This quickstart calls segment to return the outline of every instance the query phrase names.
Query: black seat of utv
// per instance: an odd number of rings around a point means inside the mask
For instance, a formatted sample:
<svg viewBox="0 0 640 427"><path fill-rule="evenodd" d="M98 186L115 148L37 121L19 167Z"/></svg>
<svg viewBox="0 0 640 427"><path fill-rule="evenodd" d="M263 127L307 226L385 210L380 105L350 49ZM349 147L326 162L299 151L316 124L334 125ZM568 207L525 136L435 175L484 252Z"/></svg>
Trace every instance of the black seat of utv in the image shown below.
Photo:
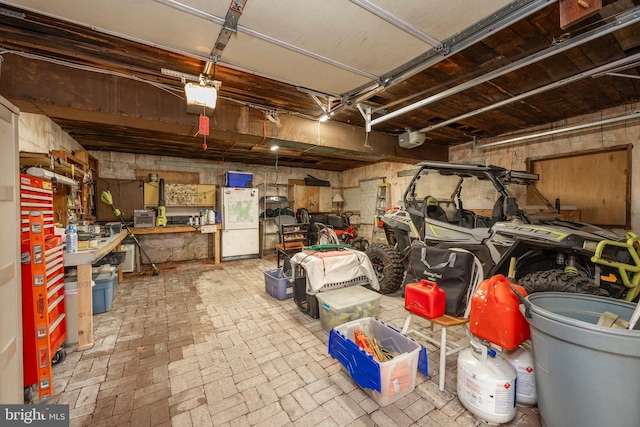
<svg viewBox="0 0 640 427"><path fill-rule="evenodd" d="M448 218L445 211L440 207L436 198L432 196L428 196L424 198L423 209L425 216L431 219L446 222L448 222Z"/></svg>

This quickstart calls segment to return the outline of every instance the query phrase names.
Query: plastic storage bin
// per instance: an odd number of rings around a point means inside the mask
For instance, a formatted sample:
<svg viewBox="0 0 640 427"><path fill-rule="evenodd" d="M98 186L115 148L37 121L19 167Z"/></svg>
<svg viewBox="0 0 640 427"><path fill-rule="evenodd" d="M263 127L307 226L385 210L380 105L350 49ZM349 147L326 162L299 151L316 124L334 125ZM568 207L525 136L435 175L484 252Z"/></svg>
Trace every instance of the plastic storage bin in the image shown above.
<svg viewBox="0 0 640 427"><path fill-rule="evenodd" d="M284 276L282 267L277 269L264 271L265 289L268 294L280 300L288 299L293 297L293 283L290 277Z"/></svg>
<svg viewBox="0 0 640 427"><path fill-rule="evenodd" d="M361 286L354 286L323 292L316 295L319 304L319 314L321 325L324 330L328 331L341 324L354 320L367 317L377 317L379 313L379 305L381 297L379 293L366 289Z"/></svg>
<svg viewBox="0 0 640 427"><path fill-rule="evenodd" d="M309 291L308 288L307 278L305 269L300 265L293 266L294 293L293 300L301 311L315 319L320 317L319 305L316 296L320 293L348 287L368 284L369 282L366 276L360 276L339 282L325 284L319 291ZM335 256L330 253L313 254L320 257Z"/></svg>
<svg viewBox="0 0 640 427"><path fill-rule="evenodd" d="M373 399L381 406L387 406L415 390L416 374L419 369L423 374L428 375L428 366L426 349L415 341L388 325L374 318L363 318L340 325L330 331L328 349L329 354L340 362L347 370L354 381L360 386L369 390ZM359 329L369 335L373 334L383 347L391 349L396 355L393 359L380 363L357 346L354 340L354 331Z"/></svg>
<svg viewBox="0 0 640 427"><path fill-rule="evenodd" d="M117 275L112 272L106 271L94 276L95 287L94 285L92 289L92 310L94 315L106 312L111 309L115 293L114 292L114 284L117 280Z"/></svg>
<svg viewBox="0 0 640 427"><path fill-rule="evenodd" d="M225 178L226 187L246 188L252 186L252 173L247 173L231 171L226 173L226 180Z"/></svg>

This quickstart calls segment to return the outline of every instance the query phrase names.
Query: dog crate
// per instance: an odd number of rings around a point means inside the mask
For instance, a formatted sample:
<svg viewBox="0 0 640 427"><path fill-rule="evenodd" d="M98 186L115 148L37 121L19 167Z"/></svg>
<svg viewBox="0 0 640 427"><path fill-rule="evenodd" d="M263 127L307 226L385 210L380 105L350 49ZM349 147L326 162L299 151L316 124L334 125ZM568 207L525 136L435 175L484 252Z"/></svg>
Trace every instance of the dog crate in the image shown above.
<svg viewBox="0 0 640 427"><path fill-rule="evenodd" d="M370 280L368 276L364 274L360 274L350 278L339 277L341 280L334 280L324 281L321 286L317 286L318 284L311 283L314 279L308 275L305 266L296 261L303 258L307 263L313 257L318 258L323 266L330 266L332 257L350 256L351 251L327 251L317 252L304 250L306 251L295 254L291 259L293 287L293 297L294 301L300 310L315 319L320 318L319 307L317 296L318 293L352 286L370 284ZM328 275L323 277L327 279Z"/></svg>

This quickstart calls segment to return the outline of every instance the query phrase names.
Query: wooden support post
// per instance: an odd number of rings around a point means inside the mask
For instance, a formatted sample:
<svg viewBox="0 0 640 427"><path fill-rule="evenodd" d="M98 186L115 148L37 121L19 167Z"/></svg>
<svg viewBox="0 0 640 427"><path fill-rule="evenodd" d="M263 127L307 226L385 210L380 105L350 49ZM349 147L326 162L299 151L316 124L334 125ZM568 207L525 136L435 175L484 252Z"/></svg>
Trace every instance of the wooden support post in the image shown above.
<svg viewBox="0 0 640 427"><path fill-rule="evenodd" d="M82 264L77 266L78 294L78 350L86 350L91 348L94 344L93 335L93 322L92 291L92 264Z"/></svg>

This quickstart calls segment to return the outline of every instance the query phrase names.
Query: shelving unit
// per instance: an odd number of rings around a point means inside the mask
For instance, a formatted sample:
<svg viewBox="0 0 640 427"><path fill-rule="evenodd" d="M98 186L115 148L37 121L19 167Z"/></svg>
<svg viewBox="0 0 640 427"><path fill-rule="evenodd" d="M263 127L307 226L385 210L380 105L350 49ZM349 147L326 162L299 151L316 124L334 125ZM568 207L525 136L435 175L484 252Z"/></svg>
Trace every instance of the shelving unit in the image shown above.
<svg viewBox="0 0 640 427"><path fill-rule="evenodd" d="M261 194L265 194L260 199L260 205L262 212L260 219L260 233L261 243L260 241L261 257L265 250L273 250L276 244L280 243L279 235L280 235L278 216L270 217L266 216L267 209L278 209L289 208L290 201L286 195L288 188L288 184L264 183L259 185L262 187ZM285 195L280 194L285 192Z"/></svg>
<svg viewBox="0 0 640 427"><path fill-rule="evenodd" d="M65 225L69 222L68 214L72 212L76 214L77 219L95 218L95 183L97 179L97 160L89 155L87 151L79 150L72 153L62 150L54 150L49 153L20 153L20 166L25 167L40 167L75 180L78 184L77 189L66 185L58 184L54 196L53 210L55 214L55 222Z"/></svg>
<svg viewBox="0 0 640 427"><path fill-rule="evenodd" d="M277 265L279 269L281 265L281 259L284 257L288 257L302 250L305 246L309 244L308 233L308 228L309 224L299 223L295 223L295 224L281 225L281 242L275 245L277 256Z"/></svg>
<svg viewBox="0 0 640 427"><path fill-rule="evenodd" d="M283 225L281 226L282 240L282 249L286 250L297 249L301 249L308 244L308 224L295 223L297 224Z"/></svg>

